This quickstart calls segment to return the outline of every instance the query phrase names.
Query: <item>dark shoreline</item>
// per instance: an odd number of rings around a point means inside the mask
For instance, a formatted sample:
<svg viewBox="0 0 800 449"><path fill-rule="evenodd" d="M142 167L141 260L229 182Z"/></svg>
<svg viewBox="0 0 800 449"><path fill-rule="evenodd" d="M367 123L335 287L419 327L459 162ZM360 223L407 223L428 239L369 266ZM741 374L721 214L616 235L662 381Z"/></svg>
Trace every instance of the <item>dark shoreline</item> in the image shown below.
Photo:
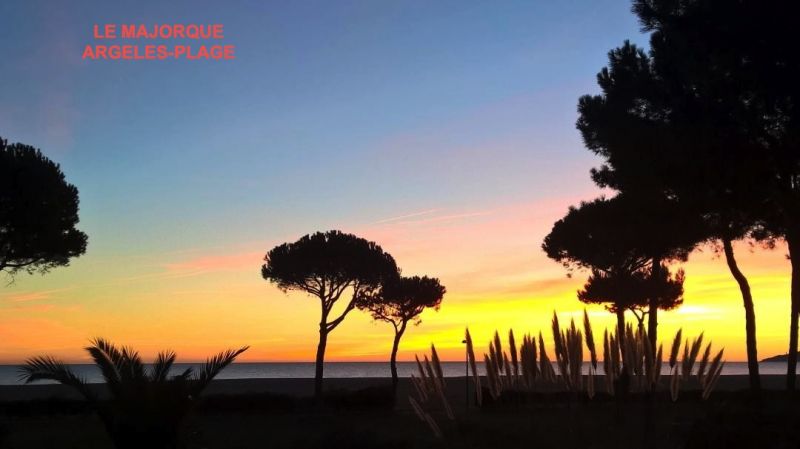
<svg viewBox="0 0 800 449"><path fill-rule="evenodd" d="M213 380L203 396L265 394L284 395L297 398L311 396L314 379L306 378L265 378L261 379L223 379ZM79 395L71 389L62 385L46 384L31 384L29 385L0 385L0 402L52 399L80 399ZM325 378L325 389L331 392L354 391L372 387L385 387L391 384L390 378ZM727 375L720 378L714 391L739 391L748 389L748 375ZM448 396L456 402L462 401L466 393L463 376L446 378ZM762 389L779 391L785 388L785 376L781 375L761 375ZM398 397L403 397L413 393L409 378L400 378ZM596 375L596 389L599 393L604 390L603 375ZM682 389L697 389L690 380ZM662 389L669 388L666 379L662 378L660 383ZM559 390L551 386L539 391L552 392ZM93 388L103 391L103 384L91 384ZM475 387L470 379L469 385L470 391Z"/></svg>
<svg viewBox="0 0 800 449"><path fill-rule="evenodd" d="M723 376L708 401L701 399L696 378L682 383L679 401L671 402L667 378L661 380L657 396L636 392L617 398L606 395L602 375L595 379L597 396L590 400L585 392L575 395L556 385L541 386L533 393L511 393L495 400L485 396L483 406L475 405L473 379L462 377L446 378L446 393L456 419L448 421L438 400L426 406L444 433L444 443L433 434L430 427L415 414L407 397L415 395L409 378L400 378L396 400L392 399L390 378L328 378L325 384L326 393L321 404L312 400L313 378L214 380L181 426L181 441L186 449L232 448L323 449L342 447L353 449L439 449L443 447L485 449L523 449L531 447L649 449L723 449L740 447L774 449L800 446L796 407L797 396L785 393L785 375L761 376L765 391L757 398L749 394L747 375ZM112 445L93 406L62 385L0 386L0 446L16 449L110 449ZM92 383L92 388L102 391L105 385Z"/></svg>

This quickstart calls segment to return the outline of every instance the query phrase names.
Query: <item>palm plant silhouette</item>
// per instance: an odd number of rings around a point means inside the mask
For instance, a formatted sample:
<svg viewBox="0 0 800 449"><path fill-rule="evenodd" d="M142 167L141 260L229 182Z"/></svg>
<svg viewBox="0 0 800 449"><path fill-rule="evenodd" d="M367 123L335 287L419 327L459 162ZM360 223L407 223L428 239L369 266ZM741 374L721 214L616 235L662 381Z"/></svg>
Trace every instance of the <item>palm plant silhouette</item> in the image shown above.
<svg viewBox="0 0 800 449"><path fill-rule="evenodd" d="M176 359L176 353L170 350L160 352L151 368L146 368L138 352L129 347L118 347L107 340L96 337L86 349L101 372L109 392L109 399L101 399L87 383L86 379L74 373L61 361L50 356L39 356L28 359L20 369L20 379L28 383L40 380L51 380L74 388L87 400L93 404L115 446L120 449L148 447L155 448L173 448L178 446L178 437L180 425L199 395L218 374L249 347L225 350L206 360L202 367L196 370L191 367L175 375L169 374Z"/></svg>

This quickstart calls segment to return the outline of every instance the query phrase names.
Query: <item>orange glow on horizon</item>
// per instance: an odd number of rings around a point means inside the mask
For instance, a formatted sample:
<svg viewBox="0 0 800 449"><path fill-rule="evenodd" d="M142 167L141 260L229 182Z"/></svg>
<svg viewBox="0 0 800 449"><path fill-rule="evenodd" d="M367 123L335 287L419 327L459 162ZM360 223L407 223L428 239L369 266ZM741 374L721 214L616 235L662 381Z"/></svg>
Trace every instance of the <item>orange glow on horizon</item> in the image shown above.
<svg viewBox="0 0 800 449"><path fill-rule="evenodd" d="M279 241L242 245L241 251L199 251L179 253L155 266L150 258L123 267L87 257L43 277L24 277L0 291L0 363L17 363L34 354L49 353L71 362L89 361L81 349L90 337L101 336L135 347L148 359L164 348L177 350L179 361L196 361L225 348L248 344L252 347L239 361L312 361L316 350L318 302L298 292L283 293L260 278L259 269L264 252ZM376 241L396 257L405 274L425 274L439 277L449 290L439 312L425 311L421 326L410 328L401 344L399 360L411 360L435 343L444 360L463 360L462 334L467 325L481 351L496 330L505 335L511 327L517 335L541 330L550 342L550 320L554 309L565 323L571 316L580 319L584 307L574 295L585 279L585 272L568 279L562 266L545 258L538 246L551 225L576 198L560 198L475 211L432 210L406 213L365 226L341 226L345 230ZM739 290L722 259L707 248L694 254L684 266L687 275L684 306L675 311L659 313L659 339L669 341L680 326L691 336L703 331L716 347L725 346L728 361L744 360L744 317ZM740 266L749 279L755 297L760 358L785 353L788 342L790 269L783 246L772 250L754 249L740 243L736 248ZM326 361L387 361L393 333L389 324L372 322L367 315L355 310L329 337ZM589 306L596 338L602 338L602 328L614 326L614 317L598 306Z"/></svg>

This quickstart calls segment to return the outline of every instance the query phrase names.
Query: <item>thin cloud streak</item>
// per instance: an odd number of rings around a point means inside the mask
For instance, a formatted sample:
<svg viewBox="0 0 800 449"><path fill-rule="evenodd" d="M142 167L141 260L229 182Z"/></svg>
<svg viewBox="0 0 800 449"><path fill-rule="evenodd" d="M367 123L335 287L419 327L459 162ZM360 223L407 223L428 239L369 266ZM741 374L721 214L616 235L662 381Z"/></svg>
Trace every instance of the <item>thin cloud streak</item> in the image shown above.
<svg viewBox="0 0 800 449"><path fill-rule="evenodd" d="M471 212L456 214L445 215L436 217L418 220L409 220L392 223L392 225L419 225L431 223L449 222L469 218L491 215L493 211L480 211L478 212Z"/></svg>
<svg viewBox="0 0 800 449"><path fill-rule="evenodd" d="M375 225L393 222L400 220L422 216L431 214L435 213L439 211L439 209L431 209L427 210L398 216L380 220L370 224Z"/></svg>
<svg viewBox="0 0 800 449"><path fill-rule="evenodd" d="M72 287L68 288L64 288L41 291L36 291L14 294L5 297L6 301L13 302L24 302L37 301L49 299L53 298L54 294L66 291L73 289Z"/></svg>

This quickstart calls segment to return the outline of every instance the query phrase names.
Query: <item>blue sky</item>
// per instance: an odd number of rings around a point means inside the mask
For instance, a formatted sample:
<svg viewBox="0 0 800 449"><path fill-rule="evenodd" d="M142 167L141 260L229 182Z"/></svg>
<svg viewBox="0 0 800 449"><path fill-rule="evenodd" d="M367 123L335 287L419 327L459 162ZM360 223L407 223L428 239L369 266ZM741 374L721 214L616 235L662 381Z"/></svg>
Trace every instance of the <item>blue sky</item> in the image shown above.
<svg viewBox="0 0 800 449"><path fill-rule="evenodd" d="M605 62L606 51L628 38L644 43L627 1L503 2L430 2L426 1L296 2L78 2L10 1L0 6L3 19L0 51L4 64L0 94L0 136L38 146L58 161L81 191L84 225L91 233L93 251L170 249L229 243L231 239L261 239L260 233L330 225L343 221L375 221L403 210L411 212L434 207L469 207L587 186L586 171L594 162L573 130L578 95L595 91L594 75ZM81 61L82 47L93 42L91 28L94 23L174 23L224 23L227 44L236 45L236 61Z"/></svg>

